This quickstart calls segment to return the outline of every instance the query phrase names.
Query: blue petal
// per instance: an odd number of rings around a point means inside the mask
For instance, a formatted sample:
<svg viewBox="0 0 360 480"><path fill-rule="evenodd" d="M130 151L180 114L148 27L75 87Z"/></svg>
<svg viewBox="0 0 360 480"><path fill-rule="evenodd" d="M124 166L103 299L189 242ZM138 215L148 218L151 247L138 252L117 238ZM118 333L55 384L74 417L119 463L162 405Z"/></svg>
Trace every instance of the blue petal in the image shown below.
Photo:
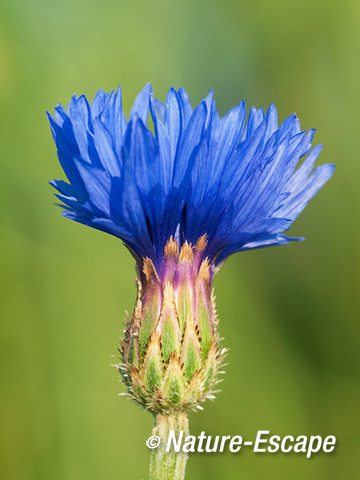
<svg viewBox="0 0 360 480"><path fill-rule="evenodd" d="M173 162L175 158L177 151L178 145L182 134L183 124L183 115L180 102L179 97L176 91L172 87L168 93L165 104L165 112L164 125L166 129L169 138L170 148L170 156Z"/></svg>
<svg viewBox="0 0 360 480"><path fill-rule="evenodd" d="M152 87L149 82L141 91L136 98L134 102L130 112L129 121L137 117L141 119L146 126L148 118L149 110L149 100L152 93Z"/></svg>
<svg viewBox="0 0 360 480"><path fill-rule="evenodd" d="M189 97L186 91L182 86L178 91L178 93L179 99L181 103L181 107L183 112L184 124L186 126L192 114L193 110Z"/></svg>
<svg viewBox="0 0 360 480"><path fill-rule="evenodd" d="M126 123L126 118L123 112L122 107L122 94L120 86L118 86L116 93L112 92L110 96L109 100L100 114L100 118L101 122L106 128L109 132L112 138L113 147L116 154L119 159L127 122Z"/></svg>

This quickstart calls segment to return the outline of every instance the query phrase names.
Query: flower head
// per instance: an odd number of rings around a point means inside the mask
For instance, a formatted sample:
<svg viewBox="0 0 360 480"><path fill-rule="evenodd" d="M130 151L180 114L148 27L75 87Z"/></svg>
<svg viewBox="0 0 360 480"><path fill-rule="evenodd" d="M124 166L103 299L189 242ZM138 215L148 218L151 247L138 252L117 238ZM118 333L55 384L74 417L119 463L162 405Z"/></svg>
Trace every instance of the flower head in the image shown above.
<svg viewBox="0 0 360 480"><path fill-rule="evenodd" d="M120 237L130 249L141 265L144 258L149 257L157 268L161 266L167 241L172 237L182 245L186 241L194 245L201 236L207 235L207 244L204 256L216 265L236 251L287 243L292 239L281 233L287 230L309 201L332 175L334 167L326 164L312 170L322 147L317 145L310 151L314 130L302 131L296 115L290 116L278 127L276 107L272 104L265 115L262 109L251 108L246 123L246 109L243 101L220 118L211 92L194 110L184 89L170 89L164 105L154 97L149 83L136 97L127 121L122 108L122 94L120 88L110 94L99 91L90 106L85 96L73 96L66 110L59 104L55 110L55 117L48 115L60 162L69 181L53 181L52 185L59 191L58 197L65 205L64 216ZM154 135L149 127L149 112L153 125ZM296 169L299 160L306 155L306 160Z"/></svg>
<svg viewBox="0 0 360 480"><path fill-rule="evenodd" d="M276 109L272 104L266 115L262 109L251 108L247 121L244 101L222 117L218 115L211 93L193 110L185 90L170 89L164 105L153 97L150 85L146 85L134 102L128 122L123 112L121 89L109 94L99 91L91 105L84 96L72 98L65 112L60 104L49 118L60 162L70 183L59 181L52 182L59 192L58 197L65 205L64 216L120 237L136 257L139 277L137 302L121 343L121 362L118 366L130 395L140 404L155 413L183 412L196 407L206 398L212 398L226 350L221 348L217 327L218 323L212 281L216 266L228 256L237 251L286 243L291 239L283 235L308 202L331 176L334 167L327 164L312 170L320 151L320 145L310 150L314 131L303 132L295 115L290 116L278 127ZM148 127L149 112L152 120L154 132ZM307 155L301 166L296 169L299 159Z"/></svg>

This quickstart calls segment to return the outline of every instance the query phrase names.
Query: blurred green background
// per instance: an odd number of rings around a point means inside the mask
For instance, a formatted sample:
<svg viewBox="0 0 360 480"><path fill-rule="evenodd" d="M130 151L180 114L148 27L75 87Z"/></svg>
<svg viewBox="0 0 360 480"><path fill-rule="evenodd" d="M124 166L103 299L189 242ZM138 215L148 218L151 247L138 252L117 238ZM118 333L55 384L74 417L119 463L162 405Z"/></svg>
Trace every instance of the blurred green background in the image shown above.
<svg viewBox="0 0 360 480"><path fill-rule="evenodd" d="M59 102L66 104L74 92L92 97L99 88L111 90L121 83L127 113L135 95L147 81L152 81L156 95L163 99L169 86L185 86L195 104L213 87L218 108L223 113L240 100L266 108L275 101L281 121L295 110L305 128L317 127L316 142L325 145L320 161L338 164L335 175L297 221L289 233L307 237L307 242L239 254L231 258L215 280L222 334L230 351L226 377L216 402L206 404L205 412L190 415L192 434L238 434L254 439L258 429L268 429L275 434L335 434L339 442L333 455L318 454L310 460L298 455L254 455L250 450L235 454L192 454L188 466L188 479L355 480L359 478L360 381L359 266L359 210L360 8L358 0L337 2L306 0L201 1L20 0L0 0L0 212L1 324L0 475L8 480L147 479L149 453L144 443L152 428L152 417L116 394L125 391L111 365L125 310L132 311L136 293L133 261L119 240L62 218L47 180L62 177L45 114Z"/></svg>

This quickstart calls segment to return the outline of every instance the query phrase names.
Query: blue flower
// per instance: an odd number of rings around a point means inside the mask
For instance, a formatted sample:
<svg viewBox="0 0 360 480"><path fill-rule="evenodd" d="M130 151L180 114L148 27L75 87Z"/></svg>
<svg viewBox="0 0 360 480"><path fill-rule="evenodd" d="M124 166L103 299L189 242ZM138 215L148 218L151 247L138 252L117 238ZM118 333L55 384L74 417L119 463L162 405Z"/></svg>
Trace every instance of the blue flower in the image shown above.
<svg viewBox="0 0 360 480"><path fill-rule="evenodd" d="M252 107L246 120L246 108L243 101L224 116L219 116L211 93L193 110L185 89L170 89L164 105L153 97L151 85L147 84L133 103L128 122L123 111L121 88L110 94L100 90L90 106L85 96L73 96L66 110L59 104L55 109L55 116L48 115L60 162L69 182L55 180L51 183L59 192L58 197L65 205L65 217L112 234L122 239L138 260L149 257L157 268L162 263L165 245L171 236L181 244L187 241L194 245L202 235L207 234L206 256L217 264L234 252L272 245L284 244L296 239L283 235L311 199L332 175L335 166L327 164L313 168L322 146L310 147L315 130L302 131L296 115L290 116L278 127L276 107L272 104L265 115L264 110ZM153 128L148 126L149 112ZM299 159L306 157L298 167Z"/></svg>

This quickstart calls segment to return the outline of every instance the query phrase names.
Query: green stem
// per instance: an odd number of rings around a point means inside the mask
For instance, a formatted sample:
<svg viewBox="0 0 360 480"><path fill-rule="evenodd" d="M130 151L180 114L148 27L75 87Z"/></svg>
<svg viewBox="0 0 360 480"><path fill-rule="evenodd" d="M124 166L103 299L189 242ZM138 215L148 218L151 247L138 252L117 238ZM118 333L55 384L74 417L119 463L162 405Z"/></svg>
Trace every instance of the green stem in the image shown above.
<svg viewBox="0 0 360 480"><path fill-rule="evenodd" d="M166 450L169 432L174 431L177 439L180 432L183 431L183 439L189 435L189 425L187 415L183 413L176 413L178 414L168 415L157 414L155 417L155 425L151 434L158 436L161 442L159 447L152 450L151 454L150 465L149 480L184 480L187 458L187 454L182 452L176 453L172 448L168 453Z"/></svg>

